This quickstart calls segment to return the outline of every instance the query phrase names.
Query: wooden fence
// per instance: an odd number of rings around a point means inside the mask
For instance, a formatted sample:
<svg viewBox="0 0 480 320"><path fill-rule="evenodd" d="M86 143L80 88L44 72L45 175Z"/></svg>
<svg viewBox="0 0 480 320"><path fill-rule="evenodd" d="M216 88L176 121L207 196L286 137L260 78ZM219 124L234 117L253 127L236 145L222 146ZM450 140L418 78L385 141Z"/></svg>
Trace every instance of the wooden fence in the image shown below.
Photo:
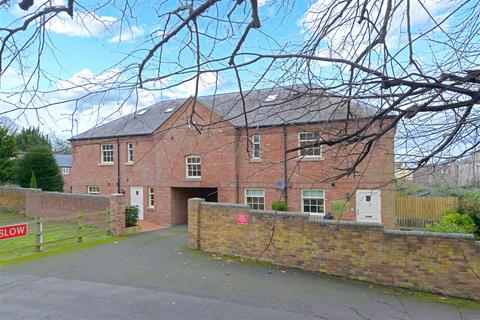
<svg viewBox="0 0 480 320"><path fill-rule="evenodd" d="M27 231L25 236L17 238L0 240L0 265L4 262L9 260L31 255L35 253L74 246L78 244L104 240L112 236L112 218L109 210L88 213L78 212L75 214L58 217L42 218L37 218L25 217L12 211L0 206L0 226L23 224L27 225Z"/></svg>
<svg viewBox="0 0 480 320"><path fill-rule="evenodd" d="M426 224L432 223L438 221L443 213L449 209L454 210L458 209L459 201L457 197L421 197L401 196L396 198L396 226L402 228L425 228Z"/></svg>

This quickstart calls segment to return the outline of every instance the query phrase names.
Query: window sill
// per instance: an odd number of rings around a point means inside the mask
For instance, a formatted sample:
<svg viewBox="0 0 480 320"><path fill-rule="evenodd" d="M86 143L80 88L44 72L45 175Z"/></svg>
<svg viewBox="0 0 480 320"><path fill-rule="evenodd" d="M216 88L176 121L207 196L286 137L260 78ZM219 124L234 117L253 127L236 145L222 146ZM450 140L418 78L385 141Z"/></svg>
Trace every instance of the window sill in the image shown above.
<svg viewBox="0 0 480 320"><path fill-rule="evenodd" d="M197 178L193 177L186 177L185 176L184 181L195 182L201 182L204 180L200 177Z"/></svg>
<svg viewBox="0 0 480 320"><path fill-rule="evenodd" d="M297 159L297 161L321 161L325 159L321 156L315 157L306 157L298 156Z"/></svg>
<svg viewBox="0 0 480 320"><path fill-rule="evenodd" d="M127 162L123 165L130 166L132 166L136 163L132 162Z"/></svg>
<svg viewBox="0 0 480 320"><path fill-rule="evenodd" d="M116 164L112 162L113 163L99 163L98 166L113 166Z"/></svg>
<svg viewBox="0 0 480 320"><path fill-rule="evenodd" d="M261 163L262 161L262 159L260 158L252 158L248 161L250 161L250 163Z"/></svg>
<svg viewBox="0 0 480 320"><path fill-rule="evenodd" d="M145 210L150 211L155 211L155 207L147 207L147 209Z"/></svg>

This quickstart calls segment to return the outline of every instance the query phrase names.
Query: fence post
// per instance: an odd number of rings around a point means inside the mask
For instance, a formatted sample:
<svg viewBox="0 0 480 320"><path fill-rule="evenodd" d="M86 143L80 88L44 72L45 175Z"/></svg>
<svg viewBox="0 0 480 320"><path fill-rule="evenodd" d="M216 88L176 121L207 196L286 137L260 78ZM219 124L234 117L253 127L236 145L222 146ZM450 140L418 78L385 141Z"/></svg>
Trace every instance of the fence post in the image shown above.
<svg viewBox="0 0 480 320"><path fill-rule="evenodd" d="M39 217L35 217L35 225L36 229L35 238L35 251L38 252L42 252L44 248L43 247L43 225Z"/></svg>
<svg viewBox="0 0 480 320"><path fill-rule="evenodd" d="M77 216L77 241L78 243L82 243L83 241L82 233L83 225L83 213L82 211L78 211Z"/></svg>

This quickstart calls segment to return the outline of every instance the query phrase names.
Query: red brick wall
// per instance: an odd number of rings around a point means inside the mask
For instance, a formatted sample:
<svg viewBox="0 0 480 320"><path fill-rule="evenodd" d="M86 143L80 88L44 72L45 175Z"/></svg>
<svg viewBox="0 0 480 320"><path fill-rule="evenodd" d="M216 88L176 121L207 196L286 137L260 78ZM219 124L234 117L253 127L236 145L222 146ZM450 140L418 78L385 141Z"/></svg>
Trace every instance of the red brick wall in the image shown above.
<svg viewBox="0 0 480 320"><path fill-rule="evenodd" d="M124 195L96 196L81 194L75 194L52 192L43 192L37 189L17 188L0 188L0 204L28 217L38 217L45 218L74 216L78 212L86 213L86 221L92 221L105 220L108 216L104 213L110 209L110 216L113 221L113 227L114 231L120 234L124 227L124 217L125 199Z"/></svg>
<svg viewBox="0 0 480 320"><path fill-rule="evenodd" d="M28 190L32 189L14 188L10 188L0 187L0 204L17 212L21 214L25 214L26 210L26 198Z"/></svg>
<svg viewBox="0 0 480 320"><path fill-rule="evenodd" d="M301 189L325 189L326 211L330 211L329 204L335 200L349 200L349 207L342 216L343 220L356 220L355 203L355 189L382 189L382 222L386 225L394 227L394 202L395 196L393 183L394 175L394 147L393 143L394 131L391 131L386 137L379 140L365 160L358 167L355 174L332 181L330 178L339 176L347 168L352 165L362 145L341 147L335 146L331 147L327 146L322 146L323 160L300 160L296 151L287 154L288 204L288 210L295 211L301 211ZM284 180L284 135L283 128L270 128L266 129L249 130L248 135L261 134L261 162L254 162L250 160L250 156L245 152L238 152L240 184L240 199L243 200L245 188L257 187L265 189L266 196L265 203L265 208L270 210L272 201L286 199L280 190L275 189L275 181ZM332 122L327 124L286 127L286 140L287 150L292 149L298 146L298 133L304 131L321 130L324 137L332 137L345 126L344 122ZM246 130L242 130L240 151L247 150ZM360 123L352 120L353 125L352 130ZM372 132L378 129L378 123L371 128Z"/></svg>
<svg viewBox="0 0 480 320"><path fill-rule="evenodd" d="M275 231L272 243L260 259L279 265L321 272L388 285L403 287L461 297L480 299L480 280L476 274L480 274L480 244L475 242L472 235L460 235L391 230L384 230L382 225L342 221L326 221L310 222L308 216L293 213L279 213L276 217L273 212L253 212L241 205L206 203L199 199L189 199L189 247L205 251L246 257L255 258L267 247L272 226L275 222ZM248 214L249 225L236 225L237 214Z"/></svg>
<svg viewBox="0 0 480 320"><path fill-rule="evenodd" d="M153 135L115 139L72 141L73 152L72 183L73 192L85 193L88 185L98 185L102 195L117 192L117 147L120 148L120 171L121 189L125 192L128 203L130 186L142 186L144 190L144 216L146 220L163 224L171 224L180 223L186 220L185 197L179 200L177 195L172 195L171 188L218 188L218 201L244 203L244 190L248 187L264 188L266 193L265 206L270 209L272 201L280 199L281 192L275 189L275 181L284 180L283 128L272 128L247 131L250 135L256 132L261 134L262 162L250 162L247 152L246 129L237 129L221 119L207 107L197 102L195 110L198 115L194 120L201 132L187 126L187 115L191 106L185 105L174 113ZM358 146L352 150L335 147L324 147L324 160L316 161L297 161L296 152L288 155L287 173L291 178L288 190L288 210L301 211L301 188L320 188L326 191L327 211L332 200L350 197L349 207L342 219L355 220L355 192L357 188L373 189L380 188L382 192L382 222L388 226L394 226L394 195L392 181L394 173L393 148L393 131L376 145L363 164L358 169L360 173L338 180L333 184L325 179L339 174L341 169L351 163ZM301 128L292 126L287 129L287 148L295 148L298 142L298 132L302 130L320 130L326 135L334 135L345 123L334 122L327 127L323 124ZM200 155L202 159L202 181L192 181L185 178L185 157L192 154ZM100 165L100 147L101 143L112 143L114 148L115 165ZM147 209L147 186L155 187L156 204L154 209ZM134 143L134 165L126 164L126 145L130 142ZM359 123L352 121L353 127Z"/></svg>
<svg viewBox="0 0 480 320"><path fill-rule="evenodd" d="M26 202L26 216L33 217L41 217L45 218L54 217L59 217L73 215L80 211L87 213L105 211L109 209L109 203L110 201L108 196L96 196L50 192L39 192L31 192L27 195Z"/></svg>

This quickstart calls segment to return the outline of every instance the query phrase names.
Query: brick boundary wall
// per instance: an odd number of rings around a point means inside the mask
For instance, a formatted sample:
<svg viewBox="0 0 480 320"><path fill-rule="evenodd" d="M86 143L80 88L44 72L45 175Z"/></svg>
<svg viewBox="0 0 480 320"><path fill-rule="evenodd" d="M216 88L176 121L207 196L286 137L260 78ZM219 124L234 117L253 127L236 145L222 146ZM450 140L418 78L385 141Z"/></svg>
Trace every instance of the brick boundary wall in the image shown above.
<svg viewBox="0 0 480 320"><path fill-rule="evenodd" d="M71 216L79 212L90 213L100 212L109 210L113 233L117 235L122 234L125 227L125 219L124 215L125 203L124 194L115 194L108 196L77 194L54 192L43 192L39 189L19 188L12 188L0 187L0 204L6 207L14 210L26 217L34 217L47 218ZM94 214L85 219L96 219Z"/></svg>
<svg viewBox="0 0 480 320"><path fill-rule="evenodd" d="M312 221L309 216L301 213L281 212L249 210L247 206L241 204L207 203L202 199L193 198L188 201L188 244L190 248L211 252L253 258L257 258L267 246L273 225L275 230L272 242L260 259L282 266L293 267L382 284L465 298L480 299L480 242L474 240L473 235L459 234L448 234L414 231L386 230L382 224L324 220ZM247 215L248 224L236 224L238 214Z"/></svg>

